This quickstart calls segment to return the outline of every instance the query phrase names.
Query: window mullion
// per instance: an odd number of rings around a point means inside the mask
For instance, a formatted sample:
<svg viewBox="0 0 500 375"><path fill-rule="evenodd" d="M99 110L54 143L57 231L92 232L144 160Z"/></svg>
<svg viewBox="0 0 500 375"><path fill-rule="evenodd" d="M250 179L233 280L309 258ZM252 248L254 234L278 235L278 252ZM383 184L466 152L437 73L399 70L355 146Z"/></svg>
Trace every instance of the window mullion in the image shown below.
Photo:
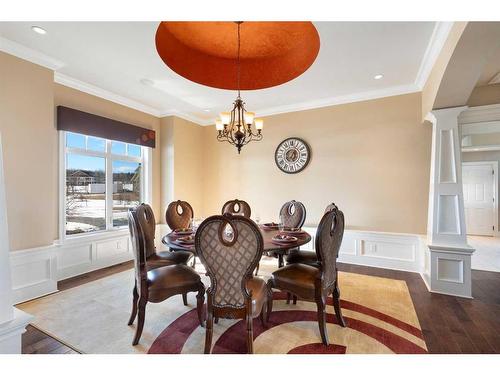
<svg viewBox="0 0 500 375"><path fill-rule="evenodd" d="M106 212L106 229L109 230L113 228L113 176L112 169L111 146L111 141L107 139L106 144Z"/></svg>

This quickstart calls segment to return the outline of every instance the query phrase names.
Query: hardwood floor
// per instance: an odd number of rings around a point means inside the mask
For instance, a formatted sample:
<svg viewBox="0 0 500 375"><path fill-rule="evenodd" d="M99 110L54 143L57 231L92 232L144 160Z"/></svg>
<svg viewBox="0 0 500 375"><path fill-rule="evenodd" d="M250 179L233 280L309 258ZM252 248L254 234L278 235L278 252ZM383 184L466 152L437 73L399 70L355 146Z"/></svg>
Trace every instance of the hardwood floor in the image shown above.
<svg viewBox="0 0 500 375"><path fill-rule="evenodd" d="M472 270L472 283L474 300L429 293L419 274L399 271L346 264L339 264L339 270L349 272L402 280L406 281L418 316L428 349L430 353L500 353L500 273ZM32 326L28 326L27 332L23 336L23 353L44 354L67 354L76 352L55 339ZM64 290L120 272L133 267L133 262L128 262L63 281L58 284L59 290Z"/></svg>

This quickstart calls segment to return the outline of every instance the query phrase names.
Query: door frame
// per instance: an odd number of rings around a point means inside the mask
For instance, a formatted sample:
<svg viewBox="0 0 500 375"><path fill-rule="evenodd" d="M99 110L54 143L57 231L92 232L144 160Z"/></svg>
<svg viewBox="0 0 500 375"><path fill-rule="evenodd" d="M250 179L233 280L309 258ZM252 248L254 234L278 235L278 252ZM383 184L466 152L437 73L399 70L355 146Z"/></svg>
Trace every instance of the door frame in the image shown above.
<svg viewBox="0 0 500 375"><path fill-rule="evenodd" d="M494 172L493 185L494 205L493 203L494 213L494 221L493 221L495 229L493 232L493 237L499 237L500 235L499 226L498 228L499 223L498 200L498 188L499 184L498 167L498 161L488 161L466 162L462 161L462 167L467 166L474 166L487 165L492 167ZM463 183L463 175L462 177L462 185ZM468 235L468 233L465 234Z"/></svg>

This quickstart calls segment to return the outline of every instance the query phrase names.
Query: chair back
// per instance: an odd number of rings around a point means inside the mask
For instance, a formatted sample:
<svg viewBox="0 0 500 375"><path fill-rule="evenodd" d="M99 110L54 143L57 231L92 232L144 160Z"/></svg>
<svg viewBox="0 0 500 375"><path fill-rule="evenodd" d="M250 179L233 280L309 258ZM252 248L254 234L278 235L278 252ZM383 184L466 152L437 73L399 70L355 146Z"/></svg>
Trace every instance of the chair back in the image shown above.
<svg viewBox="0 0 500 375"><path fill-rule="evenodd" d="M325 289L331 286L335 283L337 276L337 270L336 263L344 232L344 217L343 212L339 210L337 206L333 205L331 210L326 212L323 216L317 229L315 242L316 252L318 259L321 263L323 286Z"/></svg>
<svg viewBox="0 0 500 375"><path fill-rule="evenodd" d="M206 269L211 281L211 285L207 292L211 299L214 307L221 307L241 309L246 307L246 303L251 299L246 287L246 281L250 278L261 257L263 249L263 238L256 224L248 218L241 216L234 216L228 213L222 216L212 216L206 219L197 230L195 238L196 251Z"/></svg>
<svg viewBox="0 0 500 375"><path fill-rule="evenodd" d="M143 232L144 239L145 253L146 259L152 255L156 253L155 242L155 236L156 224L155 220L154 213L150 205L143 203L135 208L136 215L136 219L138 223L141 227Z"/></svg>
<svg viewBox="0 0 500 375"><path fill-rule="evenodd" d="M145 241L143 229L139 222L137 218L137 208L133 208L128 211L128 221L133 253L134 257L134 265L136 284L139 294L141 289L145 284L147 272L146 267Z"/></svg>
<svg viewBox="0 0 500 375"><path fill-rule="evenodd" d="M171 229L173 230L177 229L188 228L191 220L194 216L194 212L193 209L189 203L185 201L177 200L169 204L166 211L166 222Z"/></svg>
<svg viewBox="0 0 500 375"><path fill-rule="evenodd" d="M241 215L247 218L250 218L251 214L251 210L250 205L246 202L241 200L235 199L227 202L223 205L222 210L222 214L231 213L229 214L237 215Z"/></svg>
<svg viewBox="0 0 500 375"><path fill-rule="evenodd" d="M280 212L280 220L283 225L287 227L298 228L302 227L305 221L306 217L306 209L304 205L300 202L294 200L287 202L281 207Z"/></svg>

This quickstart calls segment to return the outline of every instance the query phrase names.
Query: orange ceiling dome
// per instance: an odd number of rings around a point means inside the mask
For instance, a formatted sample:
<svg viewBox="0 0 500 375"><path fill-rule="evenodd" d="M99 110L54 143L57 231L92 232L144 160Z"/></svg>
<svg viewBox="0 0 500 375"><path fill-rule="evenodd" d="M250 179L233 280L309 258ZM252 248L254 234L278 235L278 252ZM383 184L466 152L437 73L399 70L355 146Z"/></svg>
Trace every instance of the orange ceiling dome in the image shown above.
<svg viewBox="0 0 500 375"><path fill-rule="evenodd" d="M222 89L237 90L237 24L233 22L170 22L164 21L159 24L156 34L156 47L160 56L167 66L180 75L199 84ZM297 77L306 71L316 59L320 46L319 34L311 22L243 22L241 26L241 50L240 54L241 68L240 89L245 90L262 89L282 84Z"/></svg>

